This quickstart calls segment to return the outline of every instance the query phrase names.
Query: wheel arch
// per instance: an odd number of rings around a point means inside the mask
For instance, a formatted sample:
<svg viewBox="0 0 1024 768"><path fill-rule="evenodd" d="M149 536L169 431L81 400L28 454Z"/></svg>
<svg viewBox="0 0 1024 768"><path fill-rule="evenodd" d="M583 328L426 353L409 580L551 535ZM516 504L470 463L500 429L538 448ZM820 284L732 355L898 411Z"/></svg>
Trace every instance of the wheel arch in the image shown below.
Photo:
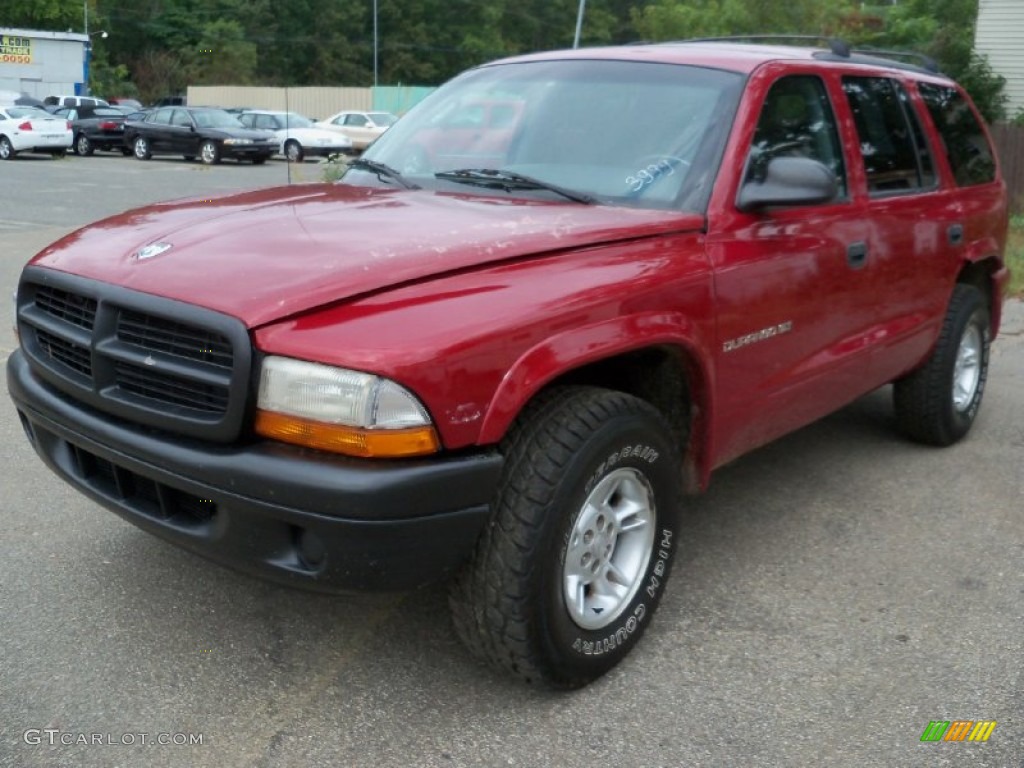
<svg viewBox="0 0 1024 768"><path fill-rule="evenodd" d="M503 379L486 412L479 438L481 443L499 443L522 409L539 395L554 387L570 385L596 386L633 395L648 402L658 409L669 422L683 458L684 482L687 492L696 492L706 487L710 471L712 369L709 355L694 327L683 319L658 316L619 318L590 328L558 335L534 347L521 356Z"/></svg>
<svg viewBox="0 0 1024 768"><path fill-rule="evenodd" d="M956 279L957 284L972 285L980 291L989 309L991 329L993 338L997 335L1000 327L1005 289L1009 279L1009 271L999 257L990 253L966 261L962 264Z"/></svg>

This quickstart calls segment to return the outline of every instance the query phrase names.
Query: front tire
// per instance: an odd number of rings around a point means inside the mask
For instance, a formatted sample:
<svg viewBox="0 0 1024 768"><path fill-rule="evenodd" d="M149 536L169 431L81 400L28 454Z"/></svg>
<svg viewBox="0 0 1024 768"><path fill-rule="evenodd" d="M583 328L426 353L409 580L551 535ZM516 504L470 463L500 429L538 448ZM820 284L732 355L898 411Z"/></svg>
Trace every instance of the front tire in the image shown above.
<svg viewBox="0 0 1024 768"><path fill-rule="evenodd" d="M520 417L503 447L506 459L490 526L484 532L471 559L450 585L450 604L457 633L473 654L526 680L562 689L580 687L609 671L631 651L650 622L663 592L678 542L682 494L681 461L668 424L652 405L631 396L606 390L574 387L556 390L541 398Z"/></svg>
<svg viewBox="0 0 1024 768"><path fill-rule="evenodd" d="M898 426L902 432L915 441L937 446L949 446L964 437L971 428L980 406L987 377L991 341L989 311L982 293L974 286L958 283L954 289L936 346L923 366L894 384L894 402Z"/></svg>
<svg viewBox="0 0 1024 768"><path fill-rule="evenodd" d="M151 159L152 155L151 149L148 140L145 138L140 136L135 138L133 145L133 151L136 158L140 160L147 160Z"/></svg>
<svg viewBox="0 0 1024 768"><path fill-rule="evenodd" d="M8 137L4 136L0 136L0 160L13 160L17 154L13 147L13 146Z"/></svg>
<svg viewBox="0 0 1024 768"><path fill-rule="evenodd" d="M284 152L285 156L288 162L296 163L304 161L304 153L302 145L298 141L290 140L285 143Z"/></svg>
<svg viewBox="0 0 1024 768"><path fill-rule="evenodd" d="M221 159L221 154L220 149L216 142L208 140L203 142L200 148L199 156L203 164L209 165L218 164Z"/></svg>

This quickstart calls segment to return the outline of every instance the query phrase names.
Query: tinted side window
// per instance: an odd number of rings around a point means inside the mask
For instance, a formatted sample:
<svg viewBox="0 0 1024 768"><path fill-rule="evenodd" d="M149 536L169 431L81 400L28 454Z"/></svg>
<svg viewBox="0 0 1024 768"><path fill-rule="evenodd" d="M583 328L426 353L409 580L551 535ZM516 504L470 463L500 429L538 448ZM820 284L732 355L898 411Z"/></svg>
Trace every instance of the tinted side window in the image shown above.
<svg viewBox="0 0 1024 768"><path fill-rule="evenodd" d="M843 85L856 125L870 193L877 194L914 191L934 185L935 179L931 158L921 130L903 88L896 82L886 78L866 77L844 77Z"/></svg>
<svg viewBox="0 0 1024 768"><path fill-rule="evenodd" d="M174 110L170 120L170 124L177 127L191 127L192 123L189 115L182 110Z"/></svg>
<svg viewBox="0 0 1024 768"><path fill-rule="evenodd" d="M156 124L166 125L170 123L171 114L172 110L168 109L159 109L148 116L145 122Z"/></svg>
<svg viewBox="0 0 1024 768"><path fill-rule="evenodd" d="M996 176L995 163L992 152L981 126L967 102L955 88L919 83L918 87L943 142L946 155L958 185L963 186L986 183L994 180Z"/></svg>
<svg viewBox="0 0 1024 768"><path fill-rule="evenodd" d="M797 156L817 160L835 173L841 197L846 191L845 168L834 115L824 84L817 76L791 76L782 78L772 85L765 100L758 122L750 152L747 178L757 178L762 173L768 161L777 156Z"/></svg>

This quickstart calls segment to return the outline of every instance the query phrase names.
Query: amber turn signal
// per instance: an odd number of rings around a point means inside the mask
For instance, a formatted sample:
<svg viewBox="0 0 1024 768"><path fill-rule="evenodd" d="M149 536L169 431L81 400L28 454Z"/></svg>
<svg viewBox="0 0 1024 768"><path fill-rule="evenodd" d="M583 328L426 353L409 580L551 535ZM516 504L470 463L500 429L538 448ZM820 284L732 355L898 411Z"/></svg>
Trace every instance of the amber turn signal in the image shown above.
<svg viewBox="0 0 1024 768"><path fill-rule="evenodd" d="M351 456L374 458L394 458L426 455L436 453L440 448L440 442L434 427L426 426L398 429L367 429L335 424L328 424L273 412L260 410L256 412L255 431L262 436L288 443Z"/></svg>

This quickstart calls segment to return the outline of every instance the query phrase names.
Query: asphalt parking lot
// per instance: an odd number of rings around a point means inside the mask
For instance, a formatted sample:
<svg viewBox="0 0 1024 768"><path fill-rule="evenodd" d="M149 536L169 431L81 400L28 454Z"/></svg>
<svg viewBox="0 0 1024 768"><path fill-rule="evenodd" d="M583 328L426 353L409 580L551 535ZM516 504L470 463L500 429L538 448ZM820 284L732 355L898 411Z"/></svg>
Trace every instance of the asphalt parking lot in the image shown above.
<svg viewBox="0 0 1024 768"><path fill-rule="evenodd" d="M534 690L475 665L450 630L443 588L386 596L330 597L291 591L224 570L151 537L71 491L47 471L28 446L4 387L0 405L0 767L296 766L528 766L653 768L675 766L1021 766L1024 759L1024 522L1024 305L1013 303L994 349L986 398L974 430L961 445L941 451L908 444L893 432L888 389L873 393L840 412L719 470L707 495L689 501L681 556L655 623L635 653L613 673L584 690L565 695ZM62 160L28 157L0 165L0 292L6 305L0 360L13 349L9 302L21 266L37 249L81 224L144 202L287 182L285 163L203 165L100 155ZM995 720L997 726L986 743L920 742L925 727L935 720ZM317 163L292 168L296 180L317 180Z"/></svg>

